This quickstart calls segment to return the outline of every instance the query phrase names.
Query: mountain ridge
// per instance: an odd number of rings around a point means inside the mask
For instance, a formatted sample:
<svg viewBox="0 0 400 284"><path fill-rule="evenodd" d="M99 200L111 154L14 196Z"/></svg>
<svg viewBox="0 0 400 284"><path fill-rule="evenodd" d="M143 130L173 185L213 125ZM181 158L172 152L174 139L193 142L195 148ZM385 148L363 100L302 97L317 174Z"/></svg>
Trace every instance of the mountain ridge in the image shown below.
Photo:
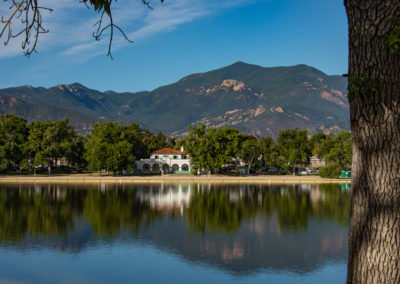
<svg viewBox="0 0 400 284"><path fill-rule="evenodd" d="M323 131L335 133L349 128L349 108L346 95L347 79L341 76L329 75L311 66L303 64L287 67L283 66L267 68L238 61L228 66L206 72L190 74L171 84L159 87L151 91L144 91L133 93L128 92L120 93L112 91L103 92L88 88L79 83L61 84L49 88L33 87L29 85L0 89L0 94L12 97L34 106L45 105L79 113L94 121L114 120L123 124L138 123L152 130L160 130L169 135L184 136L188 126L203 123L210 127L231 126L254 135L277 137L278 130L297 127L307 129L311 132ZM3 114L8 109L4 105L0 110ZM48 114L48 120L54 120L53 115Z"/></svg>

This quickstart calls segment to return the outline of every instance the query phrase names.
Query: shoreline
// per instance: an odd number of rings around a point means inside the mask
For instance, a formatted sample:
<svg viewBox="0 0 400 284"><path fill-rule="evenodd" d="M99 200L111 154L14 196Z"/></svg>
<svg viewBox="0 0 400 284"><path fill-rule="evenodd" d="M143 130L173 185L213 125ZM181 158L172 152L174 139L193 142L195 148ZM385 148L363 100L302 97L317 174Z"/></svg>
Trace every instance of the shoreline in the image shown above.
<svg viewBox="0 0 400 284"><path fill-rule="evenodd" d="M10 176L0 177L0 183L83 183L162 183L215 183L234 184L241 183L278 184L311 183L351 183L351 179L347 178L339 179L322 178L318 176L271 176L267 175L259 176L226 176L216 175L206 176L184 175L145 176L120 176L122 177L104 176L76 175L69 175L65 176L23 176L19 177L15 176Z"/></svg>

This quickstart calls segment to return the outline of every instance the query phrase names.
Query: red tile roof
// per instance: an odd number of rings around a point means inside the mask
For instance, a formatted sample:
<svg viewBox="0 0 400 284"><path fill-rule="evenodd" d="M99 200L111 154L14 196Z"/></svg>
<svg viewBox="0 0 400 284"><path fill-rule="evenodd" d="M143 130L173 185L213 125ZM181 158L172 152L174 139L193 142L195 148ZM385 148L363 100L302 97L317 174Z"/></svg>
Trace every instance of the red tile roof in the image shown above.
<svg viewBox="0 0 400 284"><path fill-rule="evenodd" d="M163 148L153 152L152 154L175 154L182 155L186 154L186 153L179 150L175 150L168 148Z"/></svg>

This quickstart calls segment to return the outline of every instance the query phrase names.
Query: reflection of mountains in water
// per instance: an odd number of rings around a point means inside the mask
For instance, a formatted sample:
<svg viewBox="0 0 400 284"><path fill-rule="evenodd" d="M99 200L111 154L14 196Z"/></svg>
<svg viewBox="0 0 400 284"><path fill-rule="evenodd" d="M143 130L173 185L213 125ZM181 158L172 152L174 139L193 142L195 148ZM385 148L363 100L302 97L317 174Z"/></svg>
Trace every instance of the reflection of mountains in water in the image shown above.
<svg viewBox="0 0 400 284"><path fill-rule="evenodd" d="M278 229L276 216L268 218L264 216L257 216L253 219L243 222L236 234L208 234L201 236L188 233L184 222L161 222L156 226L140 232L139 237L146 242L150 242L161 249L165 249L193 262L208 266L214 266L237 275L254 273L266 269L281 271L286 270L297 273L305 273L310 272L329 262L345 262L347 258L347 229L334 224L312 220L306 231L296 232L283 232Z"/></svg>
<svg viewBox="0 0 400 284"><path fill-rule="evenodd" d="M24 249L52 248L61 251L79 253L85 248L121 244L145 244L152 245L162 250L171 252L189 261L226 270L237 275L253 273L263 269L288 270L299 273L310 272L329 261L346 261L347 245L347 229L349 194L341 191L337 186L302 185L290 186L258 186L254 185L222 186L202 184L177 184L175 185L156 185L126 186L103 185L97 190L81 190L77 187L55 186L18 188L18 193L25 193L24 198L50 197L50 201L61 206L68 204L73 216L67 221L61 220L66 226L49 233L43 228L33 230L28 225L18 237L6 239L1 235L3 246ZM15 194L15 188L0 188L0 203L5 194L12 195L12 200L22 199L22 195ZM7 210L12 208L3 207L0 216L6 217ZM46 210L54 210L59 206L45 205ZM100 228L96 222L102 224L113 223L108 227ZM124 210L125 206L134 214L129 216ZM134 220L138 215L142 216L138 220ZM116 200L110 200L116 195Z"/></svg>

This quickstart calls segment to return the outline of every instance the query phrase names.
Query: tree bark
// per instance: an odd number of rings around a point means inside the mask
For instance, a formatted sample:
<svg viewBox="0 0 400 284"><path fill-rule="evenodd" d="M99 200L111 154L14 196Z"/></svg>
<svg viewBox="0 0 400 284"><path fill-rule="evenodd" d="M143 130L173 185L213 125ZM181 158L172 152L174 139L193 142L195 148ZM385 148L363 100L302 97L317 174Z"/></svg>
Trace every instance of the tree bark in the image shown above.
<svg viewBox="0 0 400 284"><path fill-rule="evenodd" d="M349 236L349 255L347 283L400 283L400 117L400 50L390 52L388 36L393 30L395 20L400 14L400 0L344 0L348 17L349 33L349 93L353 156L352 167L352 203Z"/></svg>

